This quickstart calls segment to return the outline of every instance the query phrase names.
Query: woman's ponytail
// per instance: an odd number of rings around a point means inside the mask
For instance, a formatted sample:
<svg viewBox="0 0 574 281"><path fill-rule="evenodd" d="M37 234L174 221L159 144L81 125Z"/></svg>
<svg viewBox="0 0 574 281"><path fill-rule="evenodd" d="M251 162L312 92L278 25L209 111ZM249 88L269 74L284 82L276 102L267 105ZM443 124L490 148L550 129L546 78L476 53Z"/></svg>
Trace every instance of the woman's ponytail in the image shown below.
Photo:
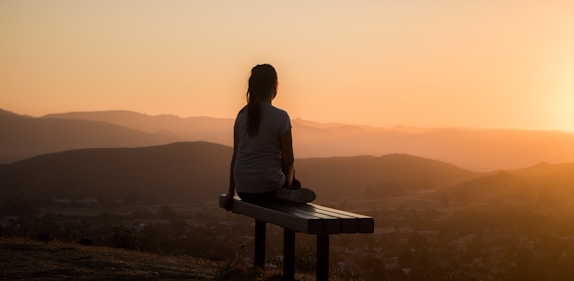
<svg viewBox="0 0 574 281"><path fill-rule="evenodd" d="M256 135L258 130L261 118L261 113L260 102L264 99L276 93L277 85L277 74L274 68L268 64L261 64L252 68L248 84L247 97L248 104L247 105L247 131L250 136Z"/></svg>

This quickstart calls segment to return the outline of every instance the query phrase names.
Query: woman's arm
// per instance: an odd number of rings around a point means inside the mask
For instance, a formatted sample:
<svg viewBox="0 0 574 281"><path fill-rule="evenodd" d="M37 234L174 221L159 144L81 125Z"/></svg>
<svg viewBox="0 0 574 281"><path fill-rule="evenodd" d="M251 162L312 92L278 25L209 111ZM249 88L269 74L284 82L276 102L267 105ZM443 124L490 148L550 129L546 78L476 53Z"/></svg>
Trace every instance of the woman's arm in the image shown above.
<svg viewBox="0 0 574 281"><path fill-rule="evenodd" d="M236 152L235 149L234 149L231 161L230 168L229 186L228 190L228 194L233 195L235 194L234 172L234 165L236 156Z"/></svg>
<svg viewBox="0 0 574 281"><path fill-rule="evenodd" d="M285 174L287 185L291 186L293 180L294 174L294 156L292 142L292 137L291 128L287 132L282 135L280 139L281 144L282 166L283 173Z"/></svg>
<svg viewBox="0 0 574 281"><path fill-rule="evenodd" d="M235 191L234 170L234 165L237 154L237 138L234 132L234 141L233 152L230 165L230 169L229 182L228 192L225 198L223 203L226 210L230 210L232 202L233 202L233 198L235 195Z"/></svg>

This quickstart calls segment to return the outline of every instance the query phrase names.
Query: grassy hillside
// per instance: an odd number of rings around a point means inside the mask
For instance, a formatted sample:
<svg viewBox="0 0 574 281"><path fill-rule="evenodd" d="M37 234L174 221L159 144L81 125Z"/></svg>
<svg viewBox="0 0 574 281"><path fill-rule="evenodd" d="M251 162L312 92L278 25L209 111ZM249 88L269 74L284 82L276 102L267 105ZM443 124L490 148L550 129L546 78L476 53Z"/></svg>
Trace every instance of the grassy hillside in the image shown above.
<svg viewBox="0 0 574 281"><path fill-rule="evenodd" d="M217 276L219 271L224 268L224 264L188 257L169 257L150 254L141 252L93 246L84 246L71 243L49 242L50 243L18 238L0 238L0 280L7 280L212 280Z"/></svg>
<svg viewBox="0 0 574 281"><path fill-rule="evenodd" d="M0 237L0 280L36 280L48 281L71 280L85 281L92 280L136 281L143 280L178 280L197 281L201 280L222 281L280 281L280 272L276 270L268 270L264 273L258 273L246 266L240 266L236 264L202 259L186 256L166 256L113 248L80 245L73 243L51 242L43 242L21 238L12 238ZM302 281L314 280L314 276L307 274L298 274L297 278Z"/></svg>

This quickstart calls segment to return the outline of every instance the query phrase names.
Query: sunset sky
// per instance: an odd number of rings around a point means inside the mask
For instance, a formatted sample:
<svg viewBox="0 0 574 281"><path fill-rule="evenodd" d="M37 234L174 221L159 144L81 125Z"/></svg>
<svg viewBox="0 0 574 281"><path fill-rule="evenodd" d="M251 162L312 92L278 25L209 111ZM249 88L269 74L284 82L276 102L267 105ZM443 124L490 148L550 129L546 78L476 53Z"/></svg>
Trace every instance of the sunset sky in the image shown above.
<svg viewBox="0 0 574 281"><path fill-rule="evenodd" d="M279 92L274 104L287 110L293 119L381 126L447 127L512 128L574 131L574 1L487 0L483 1L442 0L286 1L224 1L68 0L1 0L0 5L0 108L22 114L37 116L58 112L122 109L153 115L205 116L233 118L245 102L245 91L250 68L259 62L275 65L279 75Z"/></svg>

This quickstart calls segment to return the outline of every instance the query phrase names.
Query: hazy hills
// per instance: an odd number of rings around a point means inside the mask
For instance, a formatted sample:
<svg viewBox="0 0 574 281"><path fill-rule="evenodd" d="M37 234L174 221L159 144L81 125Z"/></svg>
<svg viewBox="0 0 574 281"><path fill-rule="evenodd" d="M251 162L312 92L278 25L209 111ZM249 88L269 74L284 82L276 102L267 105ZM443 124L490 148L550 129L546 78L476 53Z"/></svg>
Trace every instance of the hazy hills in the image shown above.
<svg viewBox="0 0 574 281"><path fill-rule="evenodd" d="M377 156L396 153L414 155L446 162L475 171L490 171L500 169L514 169L528 167L542 162L553 163L574 162L574 134L556 131L536 131L493 129L443 128L423 129L400 127L387 128L333 124L323 124L296 119L293 122L294 146L297 158L373 155ZM233 120L204 117L152 116L126 111L85 112L54 114L39 118L23 116L0 110L0 163L8 163L37 155L73 149L100 147L134 147L165 144L180 141L205 141L231 146Z"/></svg>
<svg viewBox="0 0 574 281"><path fill-rule="evenodd" d="M153 134L168 134L175 138L188 141L207 141L211 142L232 145L232 120L227 119L204 117L197 117L183 118L172 115L167 115L151 116L128 111L106 111L104 112L78 112L46 115L44 118L71 119L105 122L140 131Z"/></svg>
<svg viewBox="0 0 574 281"><path fill-rule="evenodd" d="M71 119L37 118L19 115L5 111L0 110L0 163L7 163L42 154L73 149L96 147L131 147L155 145L172 142L178 138L171 136L156 134L152 134L109 123L87 120Z"/></svg>
<svg viewBox="0 0 574 281"><path fill-rule="evenodd" d="M216 199L218 194L225 193L227 189L231 148L223 145L203 142L190 142L139 148L108 148L75 150L39 156L0 167L0 178L3 196L27 199L67 198L114 198L128 201L159 202L199 202ZM434 187L453 184L479 175L442 162L405 155L389 155L380 157L368 156L297 160L297 175L305 184L317 190L323 199L331 199L352 193L356 198L364 196L366 191L376 188L386 182L423 182Z"/></svg>
<svg viewBox="0 0 574 281"><path fill-rule="evenodd" d="M414 155L446 162L475 171L490 171L500 169L513 169L531 166L541 162L553 163L574 162L574 134L560 131L538 131L494 129L442 128L426 129L402 127L385 128L337 124L323 124L302 120L296 118L293 122L294 145L297 158L369 155L377 156L396 153ZM102 112L85 112L54 114L25 121L29 123L50 123L52 127L59 120L74 120L85 132L78 135L76 127L69 125L69 130L60 129L57 137L47 125L32 127L25 127L8 124L22 121L6 120L5 116L0 113L0 133L11 136L11 143L27 143L11 149L3 143L7 140L0 140L0 163L6 163L39 154L77 148L121 146L131 147L181 141L206 141L228 145L232 145L232 132L233 120L204 117L151 116L127 111L106 111ZM109 128L112 124L122 127L135 137L131 138L108 136L108 132L101 127ZM97 123L82 123L78 120L99 122ZM81 138L76 142L71 142L70 138ZM120 128L114 127L117 135ZM114 144L116 137L121 140ZM91 125L99 129L92 130ZM37 141L46 138L45 142Z"/></svg>
<svg viewBox="0 0 574 281"><path fill-rule="evenodd" d="M10 198L37 200L44 200L50 198L93 198L150 202L198 202L214 199L218 193L225 192L228 181L229 162L232 148L216 144L200 142L198 143L177 143L168 145L137 148L104 148L75 150L43 155L6 165L0 172L0 182L2 182L2 194Z"/></svg>
<svg viewBox="0 0 574 281"><path fill-rule="evenodd" d="M186 142L159 146L135 148L107 148L75 150L44 155L6 165L0 166L0 194L4 198L35 200L48 200L54 198L98 198L102 200L122 200L126 202L157 203L182 203L212 201L227 190L231 147L205 142ZM318 192L320 200L339 200L374 199L392 196L404 196L426 190L437 190L450 195L450 202L464 203L483 202L495 200L519 200L536 203L566 203L574 188L574 164L539 165L525 169L486 174L468 171L443 162L407 155L392 154L379 157L367 156L300 159L296 161L297 177Z"/></svg>
<svg viewBox="0 0 574 281"><path fill-rule="evenodd" d="M296 161L297 176L310 186L326 194L332 194L342 198L369 198L372 194L382 195L381 190L390 187L399 186L403 189L438 189L456 184L477 177L483 174L462 169L444 162L403 154L390 154L378 157L370 156L361 156L301 159Z"/></svg>

